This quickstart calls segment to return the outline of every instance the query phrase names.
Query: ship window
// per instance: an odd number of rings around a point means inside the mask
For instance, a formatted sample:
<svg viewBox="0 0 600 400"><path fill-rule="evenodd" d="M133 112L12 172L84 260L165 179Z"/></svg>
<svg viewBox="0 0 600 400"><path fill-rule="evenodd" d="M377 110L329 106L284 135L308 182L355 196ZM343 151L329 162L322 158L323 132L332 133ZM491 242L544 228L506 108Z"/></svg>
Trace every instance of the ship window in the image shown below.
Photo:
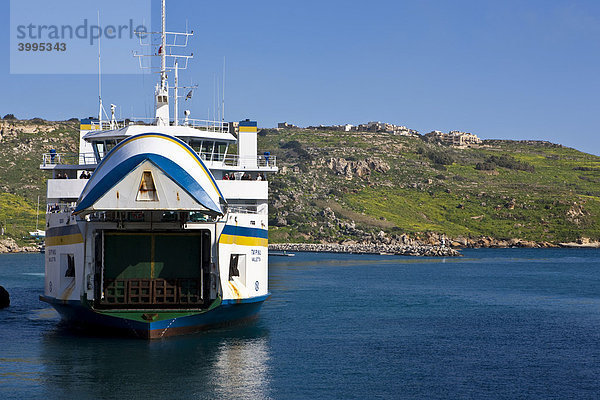
<svg viewBox="0 0 600 400"><path fill-rule="evenodd" d="M227 144L223 142L216 142L215 149L215 161L222 161L227 150Z"/></svg>
<svg viewBox="0 0 600 400"><path fill-rule="evenodd" d="M103 156L104 158L105 151L105 147L103 142L94 142L93 146L97 157L98 157L98 161L102 160Z"/></svg>
<svg viewBox="0 0 600 400"><path fill-rule="evenodd" d="M74 254L67 254L67 268L65 272L65 277L75 277L75 269Z"/></svg>
<svg viewBox="0 0 600 400"><path fill-rule="evenodd" d="M229 281L233 281L233 278L236 276L238 281L245 285L246 275L246 254L231 254L230 259L229 277Z"/></svg>
<svg viewBox="0 0 600 400"><path fill-rule="evenodd" d="M105 142L106 150L107 154L110 150L116 146L116 140L109 140Z"/></svg>
<svg viewBox="0 0 600 400"><path fill-rule="evenodd" d="M153 177L151 171L143 171L136 200L137 201L158 201L158 197Z"/></svg>
<svg viewBox="0 0 600 400"><path fill-rule="evenodd" d="M202 141L195 140L191 140L193 141L190 141L190 145L192 148L196 153L200 153L202 148Z"/></svg>
<svg viewBox="0 0 600 400"><path fill-rule="evenodd" d="M233 277L239 277L238 263L239 259L239 255L237 254L232 254L230 257L229 278L230 281L233 280Z"/></svg>
<svg viewBox="0 0 600 400"><path fill-rule="evenodd" d="M245 286L246 284L246 254L232 254L229 259L229 280L231 281L236 277L238 282Z"/></svg>
<svg viewBox="0 0 600 400"><path fill-rule="evenodd" d="M212 158L214 143L213 141L206 141L202 143L201 151L204 156L203 159L210 160L212 160Z"/></svg>

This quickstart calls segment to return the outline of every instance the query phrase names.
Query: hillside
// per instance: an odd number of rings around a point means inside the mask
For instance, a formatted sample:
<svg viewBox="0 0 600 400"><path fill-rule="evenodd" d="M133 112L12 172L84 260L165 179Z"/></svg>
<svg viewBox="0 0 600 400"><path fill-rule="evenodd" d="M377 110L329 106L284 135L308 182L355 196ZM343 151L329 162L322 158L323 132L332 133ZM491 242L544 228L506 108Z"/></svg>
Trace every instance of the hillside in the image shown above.
<svg viewBox="0 0 600 400"><path fill-rule="evenodd" d="M437 235L426 234L432 232L444 234L464 245L468 238L485 238L479 243L486 245L487 237L508 241L515 238L539 242L559 243L584 238L600 239L600 157L546 142L522 141L486 141L476 148L459 149L410 137L381 133L293 130L263 130L260 142L261 149L273 149L283 167L280 174L272 178L271 241L313 241L376 240L377 236L406 234L423 239Z"/></svg>
<svg viewBox="0 0 600 400"><path fill-rule="evenodd" d="M45 181L50 175L38 169L43 155L53 148L60 152L75 152L78 147L78 121L50 122L37 119L25 121L11 120L0 120L0 183L0 226L6 235L20 239L30 231L35 229L36 217L37 197L40 196L40 222L44 223L46 186Z"/></svg>
<svg viewBox="0 0 600 400"><path fill-rule="evenodd" d="M527 141L486 141L477 148L454 148L417 138L381 133L293 129L263 129L259 135L259 151L268 151L277 156L280 173L271 177L270 242L366 242L404 240L403 233L413 238L437 241L442 234L462 245L468 244L469 238L485 245L493 238L507 242L515 238L531 241L557 243L585 238L600 239L600 158L552 143ZM60 152L75 152L77 147L78 122L32 121L1 121L0 144L4 150L0 154L0 222L8 235L19 238L35 227L35 208L38 194L44 204L46 174L38 169L42 154L53 148Z"/></svg>

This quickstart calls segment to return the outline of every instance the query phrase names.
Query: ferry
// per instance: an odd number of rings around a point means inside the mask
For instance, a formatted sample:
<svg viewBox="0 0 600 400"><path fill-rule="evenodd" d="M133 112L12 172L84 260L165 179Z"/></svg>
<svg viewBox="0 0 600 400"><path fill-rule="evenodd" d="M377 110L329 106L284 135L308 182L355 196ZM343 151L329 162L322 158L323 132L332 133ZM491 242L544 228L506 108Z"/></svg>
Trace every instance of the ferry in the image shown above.
<svg viewBox="0 0 600 400"><path fill-rule="evenodd" d="M257 154L257 121L245 120L233 123L191 119L187 109L182 120L178 114L178 63L193 57L174 55L166 38L170 35L181 35L186 39L194 33L174 33L166 31L165 0L162 0L162 25L160 46L152 56L160 57L160 80L155 89L155 116L149 122L138 119L119 121L115 118L115 107L111 104L111 117L103 118L101 100L99 117L81 120L79 154L63 154L52 151L44 154L40 168L52 174L47 183L47 205L45 233L45 288L41 300L53 306L68 325L116 334L151 339L196 332L211 327L253 318L270 294L268 290L268 176L278 171L277 158L267 153ZM174 87L169 87L167 71L175 73ZM172 105L175 112L171 119L170 110Z"/></svg>

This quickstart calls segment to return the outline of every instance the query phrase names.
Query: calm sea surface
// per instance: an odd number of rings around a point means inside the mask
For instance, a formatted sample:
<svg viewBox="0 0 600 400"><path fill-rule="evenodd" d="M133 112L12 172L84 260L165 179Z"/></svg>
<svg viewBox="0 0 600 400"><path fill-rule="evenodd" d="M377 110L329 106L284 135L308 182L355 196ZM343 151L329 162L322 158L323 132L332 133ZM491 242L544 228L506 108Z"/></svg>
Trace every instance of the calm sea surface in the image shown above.
<svg viewBox="0 0 600 400"><path fill-rule="evenodd" d="M57 315L37 298L43 289L43 255L0 255L0 282L11 294L12 307L0 311L0 399L101 399L124 398L165 399L345 399L402 398L600 399L600 250L541 250L503 249L499 250L466 250L461 259L439 259L298 253L295 258L271 257L270 288L273 297L265 303L258 321L249 326L213 330L201 334L150 342L76 335L60 327Z"/></svg>

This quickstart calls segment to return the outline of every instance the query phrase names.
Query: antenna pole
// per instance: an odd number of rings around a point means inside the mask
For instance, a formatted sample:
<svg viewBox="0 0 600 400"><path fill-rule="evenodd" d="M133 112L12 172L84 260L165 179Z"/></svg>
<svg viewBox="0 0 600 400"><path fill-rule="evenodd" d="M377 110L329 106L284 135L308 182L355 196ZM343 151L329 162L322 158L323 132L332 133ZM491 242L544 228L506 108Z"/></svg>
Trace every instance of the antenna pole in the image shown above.
<svg viewBox="0 0 600 400"><path fill-rule="evenodd" d="M176 57L174 67L174 125L178 127L178 61Z"/></svg>
<svg viewBox="0 0 600 400"><path fill-rule="evenodd" d="M223 85L222 94L222 122L226 121L225 120L225 76L225 57L224 55L223 64L223 78L222 87Z"/></svg>
<svg viewBox="0 0 600 400"><path fill-rule="evenodd" d="M161 88L166 88L166 0L162 0L162 19L161 42Z"/></svg>
<svg viewBox="0 0 600 400"><path fill-rule="evenodd" d="M101 93L101 54L100 41L100 37L98 37L98 74L99 96L99 112L98 117L100 128L101 131L102 129L102 111L103 107ZM100 26L100 14L98 9L98 26Z"/></svg>
<svg viewBox="0 0 600 400"><path fill-rule="evenodd" d="M217 119L217 113L216 108L217 110L217 105L216 94L218 90L217 88L216 79L216 74L214 74L213 79L213 121L216 121Z"/></svg>

